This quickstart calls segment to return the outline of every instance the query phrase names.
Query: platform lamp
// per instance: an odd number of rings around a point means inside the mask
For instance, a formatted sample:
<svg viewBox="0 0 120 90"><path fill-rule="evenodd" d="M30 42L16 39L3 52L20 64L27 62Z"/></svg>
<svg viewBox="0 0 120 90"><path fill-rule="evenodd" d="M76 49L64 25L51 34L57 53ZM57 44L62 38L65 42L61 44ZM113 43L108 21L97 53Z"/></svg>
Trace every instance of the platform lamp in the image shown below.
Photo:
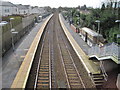
<svg viewBox="0 0 120 90"><path fill-rule="evenodd" d="M114 22L119 23L119 33L120 31L120 20L117 20ZM119 37L120 39L120 34L117 34L117 42ZM119 46L118 42L117 43Z"/></svg>
<svg viewBox="0 0 120 90"><path fill-rule="evenodd" d="M119 23L119 31L120 29L120 20L117 20L114 22Z"/></svg>
<svg viewBox="0 0 120 90"><path fill-rule="evenodd" d="M14 31L16 30L14 29L11 21L15 19L14 18L10 18L10 22L11 30L10 29L12 40L12 44L13 52L15 50L14 41L14 39L13 34L17 34L19 32Z"/></svg>
<svg viewBox="0 0 120 90"><path fill-rule="evenodd" d="M94 22L98 23L98 41L97 41L99 45L99 39L100 27L100 20L97 20Z"/></svg>

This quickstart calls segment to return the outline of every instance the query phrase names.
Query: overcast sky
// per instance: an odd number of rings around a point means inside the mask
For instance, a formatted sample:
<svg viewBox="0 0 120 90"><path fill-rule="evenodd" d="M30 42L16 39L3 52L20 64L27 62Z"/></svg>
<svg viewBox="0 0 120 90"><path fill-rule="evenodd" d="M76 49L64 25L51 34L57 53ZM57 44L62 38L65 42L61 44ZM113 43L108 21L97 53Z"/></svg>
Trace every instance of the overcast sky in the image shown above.
<svg viewBox="0 0 120 90"><path fill-rule="evenodd" d="M39 7L43 6L47 6L56 7L56 8L60 6L65 7L63 6L72 7L77 7L78 5L83 6L85 3L87 6L91 6L95 8L96 7L100 7L101 6L101 2L105 1L103 0L1 0L4 1L9 1L15 4L32 5L30 6L41 6Z"/></svg>

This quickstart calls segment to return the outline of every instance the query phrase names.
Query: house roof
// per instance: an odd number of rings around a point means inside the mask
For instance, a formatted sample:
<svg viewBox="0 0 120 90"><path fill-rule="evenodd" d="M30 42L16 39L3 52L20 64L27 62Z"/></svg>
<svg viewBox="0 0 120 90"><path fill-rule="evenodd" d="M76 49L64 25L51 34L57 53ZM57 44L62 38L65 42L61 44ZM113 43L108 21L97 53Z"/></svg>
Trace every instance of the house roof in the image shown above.
<svg viewBox="0 0 120 90"><path fill-rule="evenodd" d="M24 5L20 4L16 4L16 5L18 8L19 9L29 9Z"/></svg>
<svg viewBox="0 0 120 90"><path fill-rule="evenodd" d="M16 7L16 5L10 2L6 1L1 1L2 4L0 4L2 6L7 6Z"/></svg>
<svg viewBox="0 0 120 90"><path fill-rule="evenodd" d="M25 7L29 9L30 5L24 5Z"/></svg>

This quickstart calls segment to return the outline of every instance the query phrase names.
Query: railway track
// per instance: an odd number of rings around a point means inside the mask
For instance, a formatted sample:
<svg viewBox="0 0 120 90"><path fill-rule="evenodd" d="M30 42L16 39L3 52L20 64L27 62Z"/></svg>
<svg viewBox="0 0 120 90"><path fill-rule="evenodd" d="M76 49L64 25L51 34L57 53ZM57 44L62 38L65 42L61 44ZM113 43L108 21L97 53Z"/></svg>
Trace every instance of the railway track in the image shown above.
<svg viewBox="0 0 120 90"><path fill-rule="evenodd" d="M34 84L29 84L30 82L26 85L28 86L33 85L34 90L36 89L45 88L86 88L86 85L85 85L78 69L75 64L74 60L79 59L77 58L71 54L70 48L68 46L68 41L66 41L66 37L63 33L63 31L60 25L58 18L58 13L55 13L54 15L48 23L48 24L45 29L44 35L42 40L42 44L41 47L37 47L40 48L40 52L37 59L39 59L36 65L35 69L32 70L34 71L29 74L35 74L35 78L30 77L29 79L34 81Z"/></svg>
<svg viewBox="0 0 120 90"><path fill-rule="evenodd" d="M49 31L47 31L49 30L45 31L45 34L43 39L43 43L41 49L40 56L38 64L36 78L34 87L35 89L38 88L51 88L51 67L50 52L50 44L49 35Z"/></svg>
<svg viewBox="0 0 120 90"><path fill-rule="evenodd" d="M62 62L64 69L65 74L67 81L68 88L85 88L85 86L82 80L82 78L81 78L76 66L75 65L74 61L71 54L70 53L70 52L66 43L64 39L64 36L61 34L64 32L60 31L63 29L60 27L58 28L60 29L57 29L56 33L58 44L59 49L61 57ZM59 23L56 24L60 24L58 25L55 26L61 26L59 25L61 24Z"/></svg>

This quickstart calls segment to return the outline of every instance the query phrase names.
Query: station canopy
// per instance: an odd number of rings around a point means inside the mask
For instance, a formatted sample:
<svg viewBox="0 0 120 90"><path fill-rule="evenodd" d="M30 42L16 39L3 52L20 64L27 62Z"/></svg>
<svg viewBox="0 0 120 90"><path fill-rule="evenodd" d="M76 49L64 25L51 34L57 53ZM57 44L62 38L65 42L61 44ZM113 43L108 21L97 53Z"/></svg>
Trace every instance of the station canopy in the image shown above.
<svg viewBox="0 0 120 90"><path fill-rule="evenodd" d="M102 35L97 33L97 32L94 31L89 28L85 27L83 27L82 30L86 32L90 35L96 37L104 37Z"/></svg>

